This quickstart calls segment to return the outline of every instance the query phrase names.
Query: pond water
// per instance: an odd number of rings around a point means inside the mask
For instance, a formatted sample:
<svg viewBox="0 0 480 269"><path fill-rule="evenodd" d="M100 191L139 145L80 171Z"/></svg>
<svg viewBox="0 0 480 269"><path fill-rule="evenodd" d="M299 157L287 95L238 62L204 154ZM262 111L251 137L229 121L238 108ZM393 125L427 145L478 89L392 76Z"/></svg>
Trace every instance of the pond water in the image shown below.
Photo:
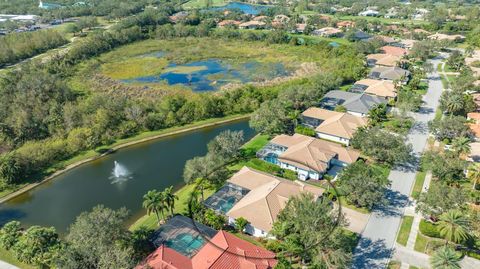
<svg viewBox="0 0 480 269"><path fill-rule="evenodd" d="M124 206L131 211L133 221L144 213L141 207L143 195L149 190L154 189L160 190L173 185L176 189L183 185L182 175L185 162L193 157L206 154L207 149L206 144L223 130L243 130L245 139L251 139L254 135L254 131L248 127L248 121L244 120L159 139L122 149L117 152L69 171L53 180L19 196L5 203L0 206L0 225L12 220L19 220L25 225L53 226L62 234L81 212L86 211L99 204L116 209ZM120 180L111 176L121 172L123 178Z"/></svg>
<svg viewBox="0 0 480 269"><path fill-rule="evenodd" d="M209 91L216 90L229 83L246 83L254 81L263 81L270 80L277 77L288 76L291 72L281 62L267 63L262 63L255 61L250 61L233 65L218 59L206 59L208 60L197 61L181 64L170 63L162 74L135 78L121 81L128 83L158 83L165 81L170 85L176 85L180 84L188 87L196 91Z"/></svg>
<svg viewBox="0 0 480 269"><path fill-rule="evenodd" d="M246 3L236 2L231 2L227 4L228 5L218 7L214 7L207 9L210 10L216 11L231 10L238 9L244 13L245 14L253 15L257 15L261 13L263 11L271 7L272 6L262 5L254 5Z"/></svg>

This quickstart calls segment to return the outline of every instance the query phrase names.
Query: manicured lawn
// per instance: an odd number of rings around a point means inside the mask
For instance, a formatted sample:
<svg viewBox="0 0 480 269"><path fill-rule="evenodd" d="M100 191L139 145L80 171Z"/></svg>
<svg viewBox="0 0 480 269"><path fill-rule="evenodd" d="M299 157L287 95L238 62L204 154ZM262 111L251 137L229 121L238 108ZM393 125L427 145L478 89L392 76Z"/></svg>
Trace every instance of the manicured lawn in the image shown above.
<svg viewBox="0 0 480 269"><path fill-rule="evenodd" d="M266 246L264 245L260 242L254 237L247 234L242 233L238 232L230 232L233 234L241 239L242 239L253 244L257 246L264 247Z"/></svg>
<svg viewBox="0 0 480 269"><path fill-rule="evenodd" d="M0 248L0 260L2 260L19 268L24 269L33 269L37 268L37 267L23 263L19 262L14 256L14 254L10 251Z"/></svg>
<svg viewBox="0 0 480 269"><path fill-rule="evenodd" d="M432 255L433 254L435 250L444 245L445 245L445 241L440 239L431 238L424 235L420 233L418 233L415 244L414 249L416 251L428 254L428 255Z"/></svg>
<svg viewBox="0 0 480 269"><path fill-rule="evenodd" d="M268 135L264 135L258 134L250 140L243 145L242 148L246 153L247 154L254 154L259 150L262 148L269 142L270 138Z"/></svg>
<svg viewBox="0 0 480 269"><path fill-rule="evenodd" d="M418 171L416 175L415 183L413 188L411 196L416 199L418 199L418 197L422 191L422 190L426 175L426 172L420 171Z"/></svg>
<svg viewBox="0 0 480 269"><path fill-rule="evenodd" d="M387 268L388 269L400 269L401 265L401 262L393 260L391 260L388 265Z"/></svg>
<svg viewBox="0 0 480 269"><path fill-rule="evenodd" d="M409 269L421 269L415 266L409 266Z"/></svg>
<svg viewBox="0 0 480 269"><path fill-rule="evenodd" d="M175 202L174 213L183 214L187 215L188 202L191 194L195 189L195 184L189 184L191 185L186 185L178 190L175 194L180 198ZM142 226L152 229L158 228L157 218L155 214L151 214L149 215L145 215L132 224L129 229L131 230L135 230ZM205 199L214 193L214 190L209 189L204 192Z"/></svg>
<svg viewBox="0 0 480 269"><path fill-rule="evenodd" d="M188 9L206 8L209 1L205 0L191 0L182 5L183 8ZM211 6L221 6L226 5L226 4L231 1L223 0L211 0L210 3Z"/></svg>
<svg viewBox="0 0 480 269"><path fill-rule="evenodd" d="M408 240L412 225L413 221L413 216L404 216L402 220L402 223L398 234L397 241L400 244L404 246L406 246Z"/></svg>
<svg viewBox="0 0 480 269"><path fill-rule="evenodd" d="M357 207L355 205L351 204L347 201L345 197L341 197L339 201L340 201L341 206L343 206L350 209L357 211L364 214L368 214L372 211L368 210L370 209Z"/></svg>

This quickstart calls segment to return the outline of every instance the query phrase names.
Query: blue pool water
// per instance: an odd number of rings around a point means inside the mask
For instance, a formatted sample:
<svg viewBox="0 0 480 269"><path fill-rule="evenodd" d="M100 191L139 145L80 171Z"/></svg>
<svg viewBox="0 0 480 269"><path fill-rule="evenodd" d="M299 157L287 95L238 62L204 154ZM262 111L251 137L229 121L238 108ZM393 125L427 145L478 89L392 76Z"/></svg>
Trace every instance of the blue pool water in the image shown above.
<svg viewBox="0 0 480 269"><path fill-rule="evenodd" d="M216 90L229 83L245 83L255 81L269 80L278 77L289 75L290 72L286 69L282 63L262 63L251 61L241 64L235 67L218 59L207 59L209 60L196 61L184 64L179 64L171 63L166 68L197 67L203 67L196 71L183 73L178 70L173 70L157 75L141 77L125 80L122 82L131 83L157 83L165 81L170 85L175 85L180 84L191 88L195 91L209 91Z"/></svg>
<svg viewBox="0 0 480 269"><path fill-rule="evenodd" d="M193 253L199 250L205 243L202 237L200 236L192 236L191 234L187 233L182 233L177 236L174 240L167 240L165 243L166 246L175 250L180 253L188 256Z"/></svg>
<svg viewBox="0 0 480 269"><path fill-rule="evenodd" d="M237 2L231 2L227 4L227 5L219 7L214 7L207 9L210 10L218 11L229 10L238 9L242 11L243 13L251 15L257 15L261 13L263 11L271 7L272 6L260 5L254 5L245 3Z"/></svg>

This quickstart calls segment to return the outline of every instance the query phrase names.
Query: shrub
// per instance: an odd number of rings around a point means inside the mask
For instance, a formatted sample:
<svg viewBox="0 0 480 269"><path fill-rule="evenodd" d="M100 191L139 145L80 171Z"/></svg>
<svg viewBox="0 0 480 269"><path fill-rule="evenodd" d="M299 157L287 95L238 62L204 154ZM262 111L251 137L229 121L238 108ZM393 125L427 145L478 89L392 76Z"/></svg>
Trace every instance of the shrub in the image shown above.
<svg viewBox="0 0 480 269"><path fill-rule="evenodd" d="M300 125L295 128L295 133L296 133L308 136L314 137L316 136L316 132L312 129L308 127Z"/></svg>
<svg viewBox="0 0 480 269"><path fill-rule="evenodd" d="M421 233L426 236L438 238L442 238L439 233L437 229L437 225L433 223L423 220L421 220L419 227Z"/></svg>

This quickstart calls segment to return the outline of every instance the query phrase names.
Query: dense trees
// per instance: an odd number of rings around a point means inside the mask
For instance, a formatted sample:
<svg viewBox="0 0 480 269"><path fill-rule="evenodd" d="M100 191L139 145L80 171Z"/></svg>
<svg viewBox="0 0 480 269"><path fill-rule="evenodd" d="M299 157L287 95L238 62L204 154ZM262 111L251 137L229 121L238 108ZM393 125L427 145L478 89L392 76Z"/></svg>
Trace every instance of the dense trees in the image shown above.
<svg viewBox="0 0 480 269"><path fill-rule="evenodd" d="M12 33L0 38L0 68L8 64L12 64L24 59L28 58L46 51L50 49L58 47L67 43L68 41L58 32L54 30L40 30L42 31L15 33Z"/></svg>
<svg viewBox="0 0 480 269"><path fill-rule="evenodd" d="M147 210L147 214L155 213L158 223L160 223L160 219L159 212L161 213L163 221L165 218L165 211L169 213L169 210L172 217L174 214L175 200L178 200L178 197L174 194L173 190L173 186L171 186L163 190L165 191L160 192L156 190L151 190L146 193L143 197L143 201L142 206Z"/></svg>
<svg viewBox="0 0 480 269"><path fill-rule="evenodd" d="M421 193L419 198L417 204L416 210L420 212L424 215L434 220L438 220L439 216L444 213L448 211L453 209L457 209L464 205L466 201L466 197L464 192L462 189L454 187L450 187L443 183L436 183L432 185L427 193Z"/></svg>
<svg viewBox="0 0 480 269"><path fill-rule="evenodd" d="M389 184L387 176L373 166L365 164L363 161L357 161L346 168L342 171L338 179L338 186L341 193L352 204L358 207L362 207L370 209L375 205L386 203L385 192Z"/></svg>
<svg viewBox="0 0 480 269"><path fill-rule="evenodd" d="M341 227L344 221L343 216L339 215L337 211L332 211L332 207L327 199L319 201L314 201L313 195L306 193L300 194L302 195L291 198L284 209L279 214L271 232L276 238L280 240L281 247L289 255L300 258L302 264L312 266L315 268L347 268L351 259L349 245L344 243L345 237L342 231Z"/></svg>
<svg viewBox="0 0 480 269"><path fill-rule="evenodd" d="M424 169L432 171L432 175L438 180L450 184L457 183L465 178L463 171L466 169L467 165L464 160L460 159L458 155L451 152L449 152L442 154L438 152L434 151L428 151L423 154L422 160Z"/></svg>
<svg viewBox="0 0 480 269"><path fill-rule="evenodd" d="M391 165L398 164L402 164L410 160L411 160L411 145L405 143L405 138L400 135L390 133L377 127L370 128L361 128L357 130L351 142L353 147L361 150L365 154L371 157L377 161Z"/></svg>
<svg viewBox="0 0 480 269"><path fill-rule="evenodd" d="M57 258L62 246L58 235L53 227L48 228L37 226L33 226L25 230L22 229L18 221L13 221L4 225L0 231L0 245L7 250L11 250L17 259L22 262L39 266L40 267L49 267L55 264Z"/></svg>
<svg viewBox="0 0 480 269"><path fill-rule="evenodd" d="M69 231L65 238L66 246L62 251L58 263L59 268L69 268L73 269L80 268L102 268L106 269L112 267L125 269L133 267L136 262L133 258L134 256L134 250L130 244L130 234L124 227L124 223L128 215L127 209L112 210L101 206L95 206L91 212L84 212L78 216L75 222L70 226Z"/></svg>
<svg viewBox="0 0 480 269"><path fill-rule="evenodd" d="M250 126L260 133L269 134L271 135L284 133L290 130L291 122L288 117L287 112L283 104L277 101L268 101L261 104L259 109L255 111L250 120Z"/></svg>
<svg viewBox="0 0 480 269"><path fill-rule="evenodd" d="M429 127L432 133L434 134L435 138L441 141L446 140L450 141L457 137L466 137L470 134L470 130L466 123L466 119L461 116L446 116L440 119L436 119L430 122L429 123Z"/></svg>

